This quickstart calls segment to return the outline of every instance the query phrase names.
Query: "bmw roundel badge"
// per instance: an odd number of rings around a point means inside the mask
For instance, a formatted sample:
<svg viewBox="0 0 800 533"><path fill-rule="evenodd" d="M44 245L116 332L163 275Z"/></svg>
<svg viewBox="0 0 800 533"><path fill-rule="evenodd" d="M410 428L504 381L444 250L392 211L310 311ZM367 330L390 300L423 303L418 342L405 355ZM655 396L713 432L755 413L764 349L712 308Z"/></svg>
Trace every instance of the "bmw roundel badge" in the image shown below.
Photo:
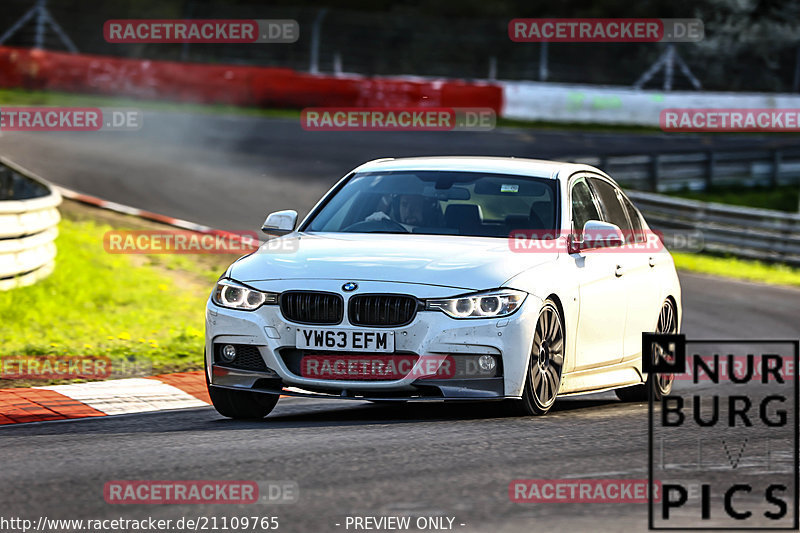
<svg viewBox="0 0 800 533"><path fill-rule="evenodd" d="M343 290L347 292L351 292L357 289L358 287L357 283L353 282L347 282L349 283L345 283L342 287Z"/></svg>

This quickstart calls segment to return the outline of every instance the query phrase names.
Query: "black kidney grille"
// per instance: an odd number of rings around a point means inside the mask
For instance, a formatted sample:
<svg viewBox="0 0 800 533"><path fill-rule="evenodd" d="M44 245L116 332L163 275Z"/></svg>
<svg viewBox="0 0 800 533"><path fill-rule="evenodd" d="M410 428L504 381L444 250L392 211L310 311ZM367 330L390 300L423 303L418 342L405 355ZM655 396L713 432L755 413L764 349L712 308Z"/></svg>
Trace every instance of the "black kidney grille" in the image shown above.
<svg viewBox="0 0 800 533"><path fill-rule="evenodd" d="M281 311L285 318L290 321L308 324L337 324L342 321L344 306L342 297L336 294L321 292L286 292L281 295L280 302Z"/></svg>
<svg viewBox="0 0 800 533"><path fill-rule="evenodd" d="M417 298L406 295L386 295L375 294L371 295L358 295L351 298L349 302L349 320L353 325L366 326L401 326L410 323L416 315L418 304Z"/></svg>

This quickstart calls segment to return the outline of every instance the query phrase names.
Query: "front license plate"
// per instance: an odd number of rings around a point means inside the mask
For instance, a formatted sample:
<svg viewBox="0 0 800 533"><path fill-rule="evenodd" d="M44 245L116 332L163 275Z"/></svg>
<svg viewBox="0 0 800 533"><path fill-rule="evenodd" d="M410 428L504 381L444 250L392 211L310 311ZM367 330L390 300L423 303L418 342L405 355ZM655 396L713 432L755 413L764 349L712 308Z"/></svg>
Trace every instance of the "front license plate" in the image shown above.
<svg viewBox="0 0 800 533"><path fill-rule="evenodd" d="M318 349L335 351L394 352L394 331L354 330L297 328L296 333L296 347L302 349Z"/></svg>

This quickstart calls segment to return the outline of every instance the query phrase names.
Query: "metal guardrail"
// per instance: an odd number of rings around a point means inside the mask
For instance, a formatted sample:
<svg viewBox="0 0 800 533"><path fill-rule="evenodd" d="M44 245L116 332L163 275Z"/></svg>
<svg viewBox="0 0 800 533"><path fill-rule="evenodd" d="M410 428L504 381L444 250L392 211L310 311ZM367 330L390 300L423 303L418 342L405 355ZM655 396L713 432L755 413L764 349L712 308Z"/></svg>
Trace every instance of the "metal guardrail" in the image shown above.
<svg viewBox="0 0 800 533"><path fill-rule="evenodd" d="M685 189L696 190L706 190L713 186L726 186L733 185L754 186L759 185L771 187L779 185L800 184L800 147L727 151L701 150L690 152L677 152L642 154L612 154L601 156L575 156L567 160L595 166L605 171L621 184L631 188L655 192Z"/></svg>
<svg viewBox="0 0 800 533"><path fill-rule="evenodd" d="M52 273L55 263L56 250L55 239L58 234L58 225L60 217L57 207L62 201L61 195L44 181L18 171L17 167L4 158L0 158L0 241L0 290L8 290L13 288L32 284Z"/></svg>
<svg viewBox="0 0 800 533"><path fill-rule="evenodd" d="M648 222L653 228L664 232L666 237L677 232L698 231L703 242L703 251L729 254L740 257L800 266L800 214L793 214L770 210L726 205L664 196L657 194L634 191L625 192L644 214Z"/></svg>

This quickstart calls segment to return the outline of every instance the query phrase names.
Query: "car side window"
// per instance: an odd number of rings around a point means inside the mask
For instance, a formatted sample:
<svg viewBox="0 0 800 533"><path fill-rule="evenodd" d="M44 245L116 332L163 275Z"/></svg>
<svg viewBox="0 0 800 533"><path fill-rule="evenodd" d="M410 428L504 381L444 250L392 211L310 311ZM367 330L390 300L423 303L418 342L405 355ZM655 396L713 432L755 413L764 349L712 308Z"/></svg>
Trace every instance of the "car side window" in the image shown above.
<svg viewBox="0 0 800 533"><path fill-rule="evenodd" d="M625 210L619 199L616 188L609 182L596 178L589 178L588 180L594 192L598 199L605 221L617 225L623 232L630 233L631 227Z"/></svg>
<svg viewBox="0 0 800 533"><path fill-rule="evenodd" d="M571 204L573 227L573 231L581 231L588 220L600 220L601 218L596 206L590 189L584 178L575 181L571 190Z"/></svg>
<svg viewBox="0 0 800 533"><path fill-rule="evenodd" d="M638 212L629 199L623 196L622 200L632 227L632 234L626 237L626 242L632 243L630 242L640 243L645 242L646 238L644 234L642 222Z"/></svg>

